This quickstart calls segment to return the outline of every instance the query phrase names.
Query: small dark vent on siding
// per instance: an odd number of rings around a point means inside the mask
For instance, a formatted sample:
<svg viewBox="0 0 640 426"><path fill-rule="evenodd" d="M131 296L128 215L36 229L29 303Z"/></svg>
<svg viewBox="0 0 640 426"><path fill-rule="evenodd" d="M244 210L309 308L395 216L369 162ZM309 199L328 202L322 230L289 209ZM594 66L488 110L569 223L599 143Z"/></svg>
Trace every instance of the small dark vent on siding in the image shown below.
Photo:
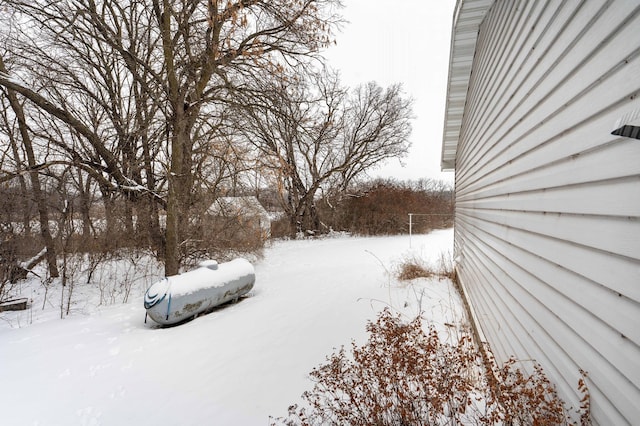
<svg viewBox="0 0 640 426"><path fill-rule="evenodd" d="M622 136L631 138L640 139L640 126L629 125L625 125L615 130L611 133L611 134L619 136Z"/></svg>
<svg viewBox="0 0 640 426"><path fill-rule="evenodd" d="M614 135L638 139L640 139L640 109L636 109L629 112L616 121L611 134Z"/></svg>

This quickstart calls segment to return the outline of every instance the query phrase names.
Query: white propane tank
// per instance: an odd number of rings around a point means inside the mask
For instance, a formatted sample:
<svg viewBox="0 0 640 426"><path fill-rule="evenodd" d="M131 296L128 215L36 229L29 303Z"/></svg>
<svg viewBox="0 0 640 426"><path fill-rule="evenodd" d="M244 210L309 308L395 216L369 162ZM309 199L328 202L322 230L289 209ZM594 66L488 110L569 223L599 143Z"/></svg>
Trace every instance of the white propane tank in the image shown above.
<svg viewBox="0 0 640 426"><path fill-rule="evenodd" d="M221 304L234 300L247 293L253 288L255 281L255 273L252 264L245 259L238 258L228 262L218 264L214 259L201 262L196 269L182 274L166 277L150 286L147 291L144 298L144 306L149 317L154 321L163 325L175 324L186 320Z"/></svg>

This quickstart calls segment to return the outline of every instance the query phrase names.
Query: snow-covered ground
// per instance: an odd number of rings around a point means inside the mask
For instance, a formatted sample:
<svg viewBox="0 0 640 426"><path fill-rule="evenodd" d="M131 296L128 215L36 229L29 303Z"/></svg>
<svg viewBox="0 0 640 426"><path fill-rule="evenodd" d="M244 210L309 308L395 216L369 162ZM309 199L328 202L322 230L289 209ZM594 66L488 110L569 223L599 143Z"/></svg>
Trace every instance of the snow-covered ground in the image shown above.
<svg viewBox="0 0 640 426"><path fill-rule="evenodd" d="M289 405L300 401L300 395L313 386L307 374L337 348L354 340L360 343L366 339L365 324L387 305L411 318L419 312L443 331L463 321L461 302L448 281L422 279L399 283L390 272L403 259L416 257L435 264L440 255L452 251L453 230L443 230L423 235L367 238L347 237L277 242L265 250L264 258L255 263L256 284L249 297L178 326L162 329L150 321L145 324L141 291L130 293L129 303L98 307L89 302L61 321L59 304L49 303L20 314L9 312L0 313L0 425L268 425L270 416L285 416ZM89 286L79 286L77 291L87 293ZM149 272L147 286L156 278Z"/></svg>

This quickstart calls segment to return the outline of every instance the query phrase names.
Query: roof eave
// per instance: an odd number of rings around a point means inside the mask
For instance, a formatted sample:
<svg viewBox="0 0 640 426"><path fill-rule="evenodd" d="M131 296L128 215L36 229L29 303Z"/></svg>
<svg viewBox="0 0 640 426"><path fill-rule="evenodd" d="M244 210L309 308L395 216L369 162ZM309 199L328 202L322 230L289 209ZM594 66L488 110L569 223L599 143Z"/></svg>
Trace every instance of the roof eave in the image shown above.
<svg viewBox="0 0 640 426"><path fill-rule="evenodd" d="M458 142L460 134L475 51L479 28L487 12L495 0L458 0L454 12L451 43L444 126L441 161L441 170L446 171L455 170L455 162Z"/></svg>

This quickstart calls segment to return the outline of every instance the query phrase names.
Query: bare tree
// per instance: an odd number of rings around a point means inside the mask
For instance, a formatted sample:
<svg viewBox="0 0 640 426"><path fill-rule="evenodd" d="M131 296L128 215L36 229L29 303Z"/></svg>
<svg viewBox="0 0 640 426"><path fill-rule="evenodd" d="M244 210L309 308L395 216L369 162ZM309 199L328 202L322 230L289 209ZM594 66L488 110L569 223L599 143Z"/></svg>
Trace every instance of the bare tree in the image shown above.
<svg viewBox="0 0 640 426"><path fill-rule="evenodd" d="M31 231L31 216L27 182L23 174L16 174L15 171L28 169L24 166L24 162L21 154L20 145L17 140L14 123L15 116L11 113L11 107L3 101L6 99L0 99L0 128L6 136L8 143L4 144L5 148L2 152L1 156L0 169L3 177L6 176L7 181L14 178L19 182L20 202L16 209L20 211L24 232L27 236Z"/></svg>
<svg viewBox="0 0 640 426"><path fill-rule="evenodd" d="M212 0L207 2L176 2L153 0L153 6L162 39L162 51L167 83L167 101L172 113L169 119L172 130L171 141L171 156L167 210L167 271L177 271L180 245L184 234L185 212L191 203L190 195L193 184L193 150L196 143L192 131L198 120L199 113L229 93L231 88L255 75L255 70L267 69L274 73L279 71L279 57L292 59L300 55L312 54L329 42L327 31L333 18L323 10L336 2L317 0L284 0L268 1L248 0L233 2Z"/></svg>
<svg viewBox="0 0 640 426"><path fill-rule="evenodd" d="M29 174L32 192L37 203L40 223L40 232L47 251L47 260L50 277L58 277L59 274L56 262L56 253L53 238L49 229L49 213L45 197L41 188L40 180L37 171L33 170L36 165L36 161L30 134L23 108L16 95L15 91L8 87L6 92L9 103L16 117L18 127L27 158L28 165L31 170ZM0 73L6 73L6 68L0 56Z"/></svg>
<svg viewBox="0 0 640 426"><path fill-rule="evenodd" d="M282 65L313 54L330 42L332 28L338 20L334 11L340 0L93 0L53 3L43 0L6 0L6 4L19 14L19 21L29 23L9 45L13 60L24 65L19 76L34 83L44 77L47 84L22 84L13 72L0 72L0 85L19 93L43 111L65 124L84 141L85 150L73 150L73 164L83 168L105 189L109 188L134 198L146 194L166 209L165 269L168 275L178 272L187 231L186 224L193 201L195 154L215 137L222 139L215 126L199 134L203 120L222 115L231 93L256 77L257 70L281 75L288 68ZM160 194L156 185L156 167L160 169L167 191ZM47 69L36 77L30 70ZM161 158L150 159L154 149Z"/></svg>
<svg viewBox="0 0 640 426"><path fill-rule="evenodd" d="M252 101L239 102L238 114L244 118L238 124L247 140L257 148L263 161L264 169L270 171L278 184L284 208L291 221L291 233L317 230L320 226L314 202L320 190L331 188L343 190L355 179L387 159L405 155L410 144L408 138L411 132L412 100L403 97L400 84L384 89L374 83L360 85L351 92L341 86L337 74L324 70L310 73L304 78L285 80L264 79L261 86L255 90L256 98Z"/></svg>

